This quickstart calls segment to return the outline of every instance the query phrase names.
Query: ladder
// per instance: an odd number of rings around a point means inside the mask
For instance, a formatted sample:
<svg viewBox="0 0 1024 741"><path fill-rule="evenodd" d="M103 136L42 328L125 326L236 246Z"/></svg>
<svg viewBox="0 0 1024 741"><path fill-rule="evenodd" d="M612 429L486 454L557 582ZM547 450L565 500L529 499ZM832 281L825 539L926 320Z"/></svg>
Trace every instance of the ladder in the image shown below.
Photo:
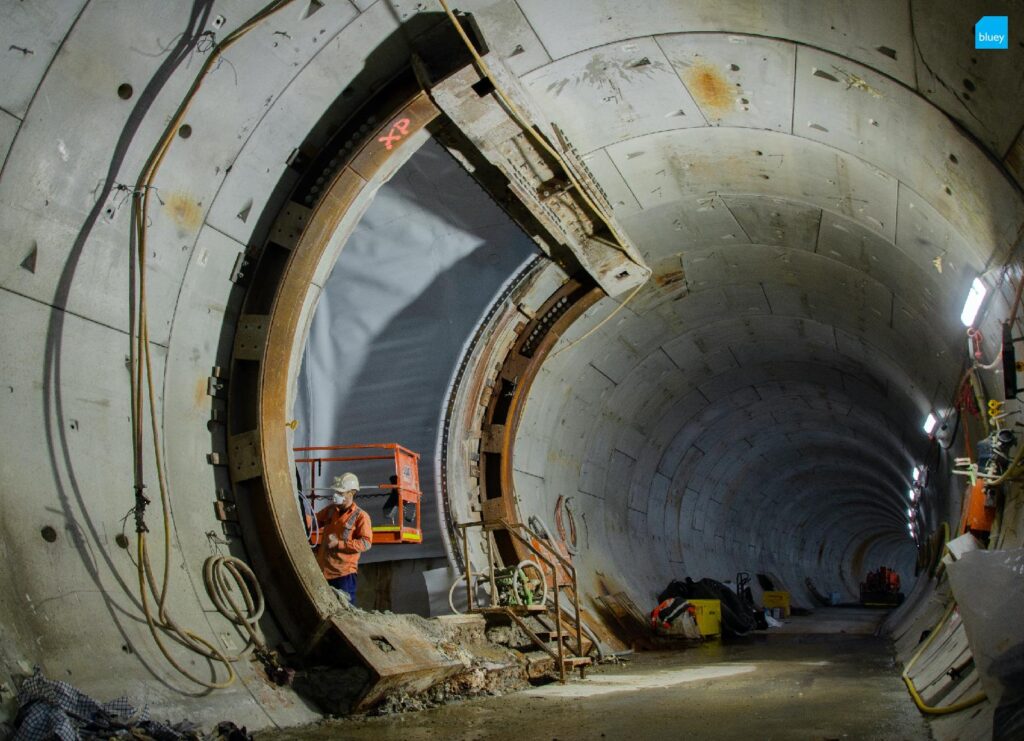
<svg viewBox="0 0 1024 741"><path fill-rule="evenodd" d="M586 653L594 644L584 638L575 566L545 539L522 523L500 519L492 522L460 523L456 525L461 536L468 611L485 615L505 615L521 628L534 644L553 659L561 683L565 683L569 671L578 670L582 679L592 660ZM498 565L494 534L498 531L503 531L530 552L550 590L549 597L553 603L550 609L547 598L533 605L524 600L512 589L511 599L503 599L499 584L502 565ZM488 564L485 571L474 572L470 558L468 531L477 528L482 529ZM475 578L483 578L490 587L489 604L477 604ZM548 630L537 632L525 622L532 617L552 627ZM546 635L550 640L544 640L540 634ZM554 639L554 648L549 644Z"/></svg>

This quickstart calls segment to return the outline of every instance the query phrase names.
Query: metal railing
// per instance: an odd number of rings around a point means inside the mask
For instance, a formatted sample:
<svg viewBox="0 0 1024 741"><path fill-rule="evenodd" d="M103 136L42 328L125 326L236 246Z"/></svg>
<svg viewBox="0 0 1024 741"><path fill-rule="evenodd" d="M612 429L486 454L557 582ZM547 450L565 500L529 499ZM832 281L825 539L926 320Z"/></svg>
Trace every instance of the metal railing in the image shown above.
<svg viewBox="0 0 1024 741"><path fill-rule="evenodd" d="M558 664L560 682L566 682L566 665L572 661L566 657L566 647L561 600L563 587L571 587L571 601L573 608L571 619L575 629L575 655L584 658L582 617L579 603L577 577L574 565L543 538L524 524L501 519L493 522L460 523L456 526L461 535L465 569L467 611L482 613L505 613L530 637L534 643ZM557 652L553 649L534 632L515 611L516 605L500 605L497 584L494 531L503 530L524 546L536 559L541 568L541 578L547 581L549 569L553 595L554 617ZM490 606L475 605L476 586L473 581L474 573L470 557L468 531L480 527L485 536L486 550L488 564L487 577L490 587ZM558 565L562 567L569 582L561 582ZM547 613L547 606L542 603L540 612ZM579 667L582 677L585 664L581 663Z"/></svg>

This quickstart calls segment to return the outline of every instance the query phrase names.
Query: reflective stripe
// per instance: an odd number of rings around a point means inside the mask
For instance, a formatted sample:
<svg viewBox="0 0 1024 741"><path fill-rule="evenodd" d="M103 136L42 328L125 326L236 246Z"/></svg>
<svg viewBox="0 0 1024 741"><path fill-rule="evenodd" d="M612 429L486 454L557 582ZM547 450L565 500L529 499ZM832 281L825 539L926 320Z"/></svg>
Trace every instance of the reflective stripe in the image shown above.
<svg viewBox="0 0 1024 741"><path fill-rule="evenodd" d="M355 528L358 519L362 512L357 506L353 506L353 510L350 515L349 519L346 522L343 533L342 540L349 540Z"/></svg>
<svg viewBox="0 0 1024 741"><path fill-rule="evenodd" d="M369 550L371 548L372 544L370 540L371 539L363 538L361 539L360 539L364 546L364 550Z"/></svg>

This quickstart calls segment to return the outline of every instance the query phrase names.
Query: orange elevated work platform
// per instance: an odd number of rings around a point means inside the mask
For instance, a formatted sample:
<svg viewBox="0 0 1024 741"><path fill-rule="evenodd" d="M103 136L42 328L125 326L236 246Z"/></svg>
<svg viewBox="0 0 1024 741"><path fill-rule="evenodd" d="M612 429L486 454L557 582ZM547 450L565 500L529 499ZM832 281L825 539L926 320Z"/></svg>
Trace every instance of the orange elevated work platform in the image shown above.
<svg viewBox="0 0 1024 741"><path fill-rule="evenodd" d="M329 481L322 484L318 481L325 463L381 461L382 474L387 469L390 478L388 482L369 486L363 485L356 498L389 496L389 504L394 504L397 524L373 525L373 544L420 543L422 539L420 504L421 495L418 466L420 455L396 443L381 443L338 446L295 447L297 465L307 464L309 468L308 488L299 494L308 501L308 508L305 512L311 545L319 544L319 532L315 526L313 501L324 496L316 492L329 491ZM407 522L407 506L414 514L411 522ZM371 488L375 493L362 493ZM371 523L376 518L371 513ZM344 454L353 451L358 454Z"/></svg>

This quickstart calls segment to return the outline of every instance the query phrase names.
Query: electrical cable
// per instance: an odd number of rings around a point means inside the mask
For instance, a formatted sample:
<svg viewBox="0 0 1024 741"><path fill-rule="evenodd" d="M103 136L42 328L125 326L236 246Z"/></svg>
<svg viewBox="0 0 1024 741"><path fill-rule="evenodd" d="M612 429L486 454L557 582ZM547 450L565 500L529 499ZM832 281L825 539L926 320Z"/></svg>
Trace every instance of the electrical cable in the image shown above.
<svg viewBox="0 0 1024 741"><path fill-rule="evenodd" d="M242 562L230 557L213 557L204 564L204 579L208 592L221 613L235 624L246 628L250 638L242 655L229 657L208 640L177 624L167 612L171 556L171 534L170 491L163 459L148 329L146 263L150 197L155 177L183 120L204 80L223 53L265 19L290 4L295 0L274 0L213 47L140 173L133 195L134 274L138 294L132 296L134 337L131 346L131 379L135 508L137 539L137 565L141 603L148 628L161 653L174 669L193 682L210 690L229 687L237 676L231 663L253 648L266 652L254 624L262 612L263 596L252 572ZM153 440L154 462L159 486L164 534L164 563L159 585L150 559L144 511L150 501L145 495L144 420L147 399ZM227 667L228 677L221 681L201 679L189 671L171 655L161 633L194 652ZM231 584L223 573L225 568L242 595L246 613L230 595ZM151 596L155 601L156 615L148 602ZM256 596L250 591L249 586L255 586Z"/></svg>
<svg viewBox="0 0 1024 741"><path fill-rule="evenodd" d="M640 284L606 317L600 322L580 337L549 354L549 359L570 348L582 342L600 329L605 324L609 321L631 301L643 287L645 284Z"/></svg>
<svg viewBox="0 0 1024 741"><path fill-rule="evenodd" d="M987 699L987 695L983 692L948 706L930 706L926 704L910 677L910 671L915 664L935 639L956 607L955 600L949 606L943 616L931 631L926 639L909 660L901 674L901 678L904 682L916 705L921 712L931 715L942 715L954 713L974 706ZM945 564L941 559L950 538L950 530L948 522L941 522L942 535L942 545L938 548L937 566L935 570L935 579L941 579L945 574Z"/></svg>

